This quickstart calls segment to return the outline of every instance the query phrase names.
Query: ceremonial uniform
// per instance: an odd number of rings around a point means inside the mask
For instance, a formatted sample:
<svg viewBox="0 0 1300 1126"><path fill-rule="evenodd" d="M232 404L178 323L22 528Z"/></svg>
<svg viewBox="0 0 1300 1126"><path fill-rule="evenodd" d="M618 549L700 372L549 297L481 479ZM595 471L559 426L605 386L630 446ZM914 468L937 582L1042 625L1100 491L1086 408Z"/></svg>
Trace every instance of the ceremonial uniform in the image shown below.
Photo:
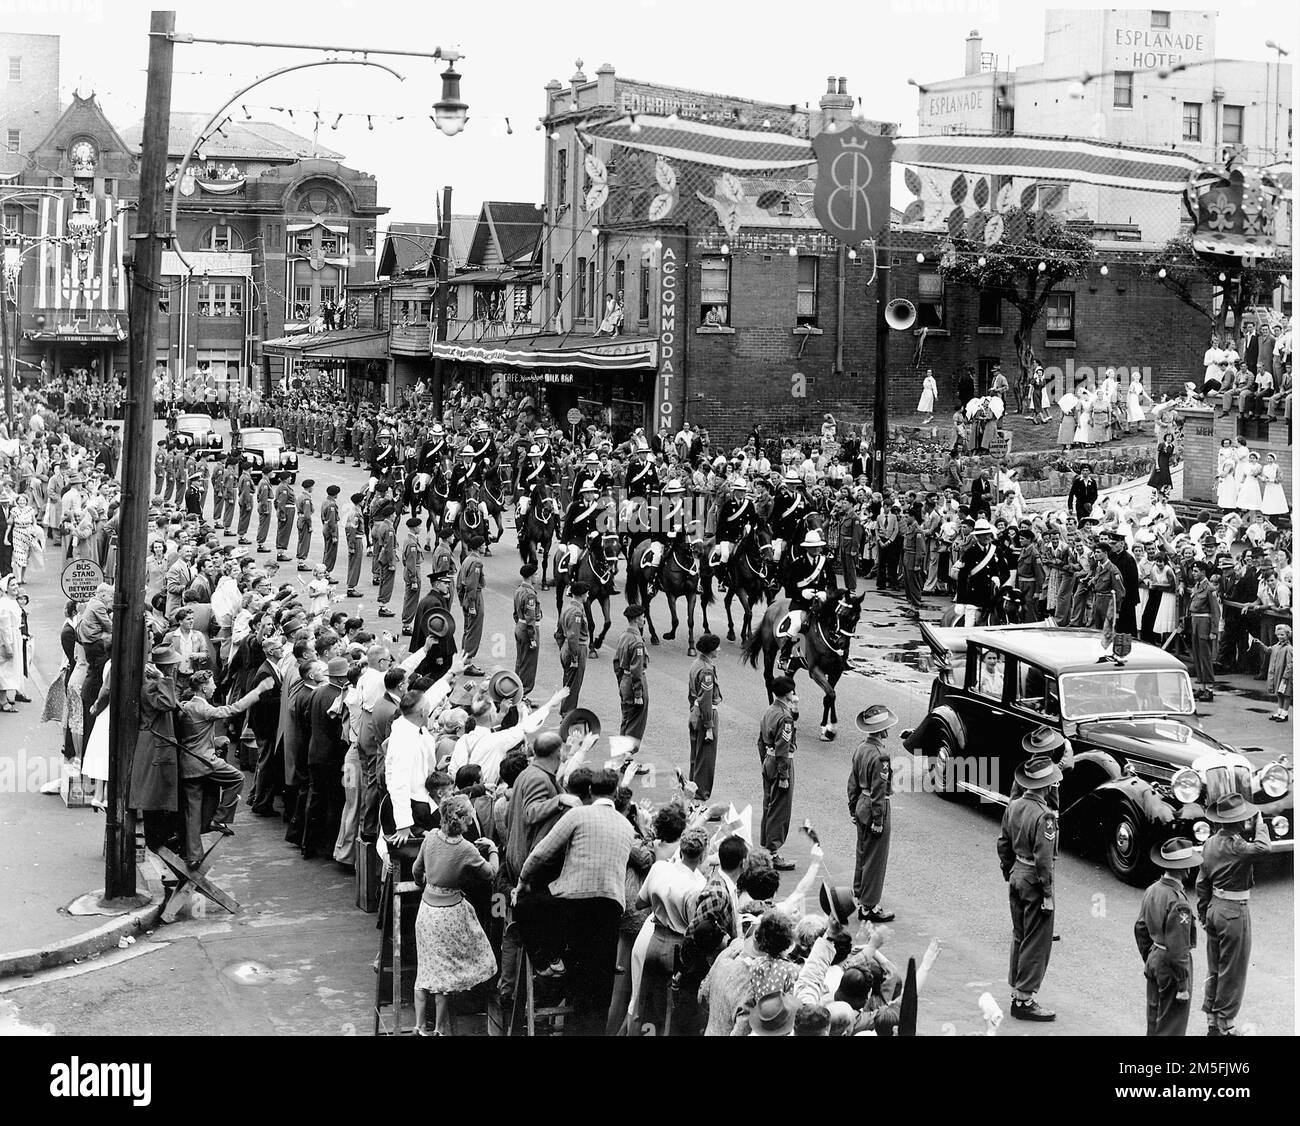
<svg viewBox="0 0 1300 1126"><path fill-rule="evenodd" d="M478 558L471 556L463 560L457 575L456 590L463 614L464 626L462 649L466 662L471 666L481 644L484 624L483 577L483 564Z"/></svg>
<svg viewBox="0 0 1300 1126"><path fill-rule="evenodd" d="M541 619L540 601L536 589L530 580L524 579L516 590L513 602L513 616L515 624L516 656L515 674L519 679L525 696L530 695L535 686L539 647L539 623Z"/></svg>
<svg viewBox="0 0 1300 1126"><path fill-rule="evenodd" d="M306 561L309 555L312 535L312 525L311 520L314 510L314 504L310 492L304 483L303 491L296 501L297 556L299 569L306 569Z"/></svg>
<svg viewBox="0 0 1300 1126"><path fill-rule="evenodd" d="M621 705L620 735L640 740L644 738L648 717L649 696L646 669L648 662L644 639L633 622L618 642L613 664Z"/></svg>
<svg viewBox="0 0 1300 1126"><path fill-rule="evenodd" d="M238 534L240 543L248 543L247 533L250 527L254 503L254 488L251 473L246 469L240 473L238 480L238 493L239 511Z"/></svg>
<svg viewBox="0 0 1300 1126"><path fill-rule="evenodd" d="M1003 876L1010 884L1009 897L1012 922L1012 937L1008 983L1017 999L1028 1000L1040 989L1047 968L1054 934L1054 864L1058 831L1057 814L1049 807L1045 789L1027 790L1011 801L1005 810L997 850Z"/></svg>
<svg viewBox="0 0 1300 1126"><path fill-rule="evenodd" d="M401 615L403 631L407 632L411 628L421 596L421 581L423 554L418 541L418 529L411 529L403 550L402 559L404 582L404 594Z"/></svg>
<svg viewBox="0 0 1300 1126"><path fill-rule="evenodd" d="M585 503L580 499L572 502L565 515L561 537L564 543L579 549L587 545L597 532L602 510L598 499Z"/></svg>
<svg viewBox="0 0 1300 1126"><path fill-rule="evenodd" d="M760 723L758 747L762 769L763 793L760 844L775 855L788 838L793 802L793 756L797 748L797 736L794 713L781 699L769 706Z"/></svg>
<svg viewBox="0 0 1300 1126"><path fill-rule="evenodd" d="M375 584L379 586L378 601L381 611L387 610L387 604L392 598L396 568L395 534L390 515L373 523L371 531L371 542L373 551L372 564L372 573ZM388 611L384 616L391 616L392 611Z"/></svg>
<svg viewBox="0 0 1300 1126"><path fill-rule="evenodd" d="M996 546L991 540L983 544L973 537L961 556L957 575L955 601L964 611L964 625L971 628L979 624L979 618L995 607L1000 581L1000 564Z"/></svg>
<svg viewBox="0 0 1300 1126"><path fill-rule="evenodd" d="M335 415L333 428L334 442L333 453L340 463L345 461L345 449L347 438L347 429L345 417L341 412Z"/></svg>
<svg viewBox="0 0 1300 1126"><path fill-rule="evenodd" d="M1205 843L1196 885L1198 915L1205 930L1207 966L1203 1008L1211 1025L1221 1032L1232 1027L1243 1000L1252 943L1250 907L1250 890L1254 885L1254 863L1273 848L1265 827L1261 839L1249 840L1229 826L1213 834Z"/></svg>
<svg viewBox="0 0 1300 1126"><path fill-rule="evenodd" d="M167 473L168 452L161 442L157 448L154 459L154 497L162 497L163 493L164 479Z"/></svg>
<svg viewBox="0 0 1300 1126"><path fill-rule="evenodd" d="M722 699L714 662L709 656L701 655L693 664L688 674L687 689L689 716L690 754L689 770L691 782L696 784L698 800L707 801L711 795L714 781L718 738L718 722L717 705Z"/></svg>
<svg viewBox="0 0 1300 1126"><path fill-rule="evenodd" d="M563 672L563 686L569 690L562 710L566 712L578 706L588 655L589 636L586 607L580 598L570 596L560 611L559 628L564 639L559 653Z"/></svg>
<svg viewBox="0 0 1300 1126"><path fill-rule="evenodd" d="M264 471L257 485L256 494L258 517L258 527L256 537L257 546L259 551L266 550L264 545L269 535L272 506L272 490L269 477Z"/></svg>
<svg viewBox="0 0 1300 1126"><path fill-rule="evenodd" d="M639 458L633 461L628 471L626 483L626 495L629 499L634 498L648 498L659 490L659 482L657 470L654 465L644 458Z"/></svg>
<svg viewBox="0 0 1300 1126"><path fill-rule="evenodd" d="M294 500L294 488L288 481L282 481L275 491L275 509L277 520L276 545L278 559L282 561L289 559L287 553L293 526Z"/></svg>
<svg viewBox="0 0 1300 1126"><path fill-rule="evenodd" d="M221 490L223 498L223 514L222 521L226 535L234 535L233 529L236 512L236 504L238 496L239 477L235 469L227 465L222 471L222 483Z"/></svg>
<svg viewBox="0 0 1300 1126"><path fill-rule="evenodd" d="M221 526L223 522L226 496L224 485L226 471L225 466L219 465L212 470L210 479L212 494L212 520L214 527Z"/></svg>
<svg viewBox="0 0 1300 1126"><path fill-rule="evenodd" d="M1192 906L1180 879L1175 875L1164 874L1146 890L1134 929L1138 950L1145 964L1148 1036L1182 1036L1186 1034L1189 1015L1193 965L1191 951L1195 946L1196 933Z"/></svg>
<svg viewBox="0 0 1300 1126"><path fill-rule="evenodd" d="M365 552L362 516L358 505L354 504L350 509L344 525L344 532L347 544L348 554L347 589L349 593L357 590L361 576L362 562Z"/></svg>
<svg viewBox="0 0 1300 1126"><path fill-rule="evenodd" d="M853 754L847 790L849 809L857 830L857 840L853 886L854 896L860 905L870 911L880 905L889 854L891 830L892 765L881 737L869 735L858 744Z"/></svg>
<svg viewBox="0 0 1300 1126"><path fill-rule="evenodd" d="M339 520L339 510L335 495L328 495L322 505L321 512L323 543L322 562L331 576L337 560L339 536L338 530Z"/></svg>

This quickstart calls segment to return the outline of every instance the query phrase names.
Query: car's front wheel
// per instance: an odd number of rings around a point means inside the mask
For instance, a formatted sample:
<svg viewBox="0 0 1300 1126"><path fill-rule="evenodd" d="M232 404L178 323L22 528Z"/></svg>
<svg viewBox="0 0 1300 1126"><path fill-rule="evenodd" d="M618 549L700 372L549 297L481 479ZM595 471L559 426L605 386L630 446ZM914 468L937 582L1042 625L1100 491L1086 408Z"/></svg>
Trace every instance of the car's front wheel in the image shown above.
<svg viewBox="0 0 1300 1126"><path fill-rule="evenodd" d="M1124 882L1137 886L1143 886L1150 864L1147 852L1147 837L1145 820L1129 806L1119 808L1103 825L1106 862L1111 871Z"/></svg>

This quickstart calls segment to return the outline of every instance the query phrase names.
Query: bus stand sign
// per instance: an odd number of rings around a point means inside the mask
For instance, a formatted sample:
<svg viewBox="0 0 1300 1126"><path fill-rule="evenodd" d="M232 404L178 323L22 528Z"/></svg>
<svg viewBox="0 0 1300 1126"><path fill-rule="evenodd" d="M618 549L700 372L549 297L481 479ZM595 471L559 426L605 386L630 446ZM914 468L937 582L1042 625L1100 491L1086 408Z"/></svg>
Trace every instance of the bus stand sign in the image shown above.
<svg viewBox="0 0 1300 1126"><path fill-rule="evenodd" d="M68 599L80 603L86 603L94 594L96 589L104 580L103 568L94 560L83 558L77 558L69 561L65 566L61 575L61 585L63 592Z"/></svg>

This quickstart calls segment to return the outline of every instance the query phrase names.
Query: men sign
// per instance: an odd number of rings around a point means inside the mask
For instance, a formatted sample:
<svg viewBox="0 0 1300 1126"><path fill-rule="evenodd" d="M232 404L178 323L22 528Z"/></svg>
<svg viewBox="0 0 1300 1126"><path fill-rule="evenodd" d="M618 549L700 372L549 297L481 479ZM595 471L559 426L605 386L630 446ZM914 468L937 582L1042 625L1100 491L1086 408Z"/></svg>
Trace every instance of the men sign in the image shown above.
<svg viewBox="0 0 1300 1126"><path fill-rule="evenodd" d="M96 589L104 580L103 568L94 560L83 558L77 558L69 561L65 566L61 575L61 585L63 592L68 599L80 603L86 603L94 594Z"/></svg>

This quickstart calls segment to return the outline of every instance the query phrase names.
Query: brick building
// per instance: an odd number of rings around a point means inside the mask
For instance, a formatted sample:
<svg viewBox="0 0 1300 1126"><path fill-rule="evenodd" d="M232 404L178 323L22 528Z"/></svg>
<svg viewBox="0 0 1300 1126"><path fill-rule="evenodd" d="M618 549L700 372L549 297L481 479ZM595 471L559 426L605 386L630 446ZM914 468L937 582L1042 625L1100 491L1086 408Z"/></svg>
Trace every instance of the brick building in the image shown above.
<svg viewBox="0 0 1300 1126"><path fill-rule="evenodd" d="M60 114L59 86L60 74L59 37L55 35L27 34L0 32L0 178L0 184L26 170L27 162L23 154L50 131Z"/></svg>

